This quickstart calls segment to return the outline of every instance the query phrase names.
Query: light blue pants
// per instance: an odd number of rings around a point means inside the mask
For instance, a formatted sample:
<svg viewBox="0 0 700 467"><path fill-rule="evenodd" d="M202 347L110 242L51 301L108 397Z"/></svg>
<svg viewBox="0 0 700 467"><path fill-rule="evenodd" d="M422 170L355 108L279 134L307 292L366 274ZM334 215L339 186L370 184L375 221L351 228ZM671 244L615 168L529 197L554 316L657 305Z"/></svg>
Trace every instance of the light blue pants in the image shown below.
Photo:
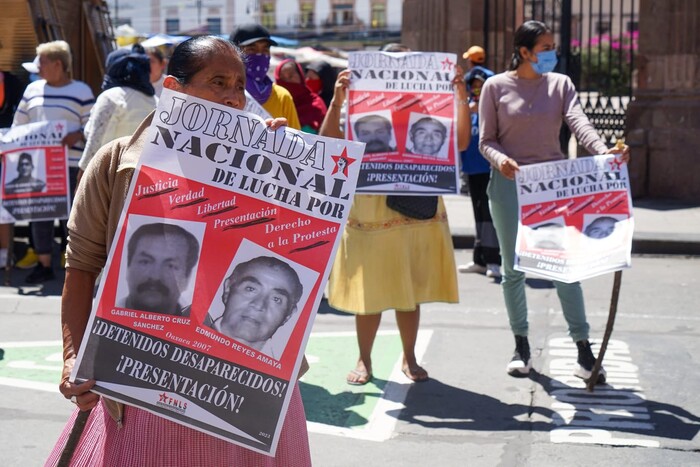
<svg viewBox="0 0 700 467"><path fill-rule="evenodd" d="M489 204L494 224L498 237L502 259L503 275L501 284L511 328L514 335L528 336L527 306L525 292L525 273L514 270L515 251L518 222L518 204L515 182L507 179L496 170L492 170L488 188ZM574 341L585 340L589 338L589 326L586 319L584 301L580 282L568 284L563 282L553 281L569 328L569 334Z"/></svg>

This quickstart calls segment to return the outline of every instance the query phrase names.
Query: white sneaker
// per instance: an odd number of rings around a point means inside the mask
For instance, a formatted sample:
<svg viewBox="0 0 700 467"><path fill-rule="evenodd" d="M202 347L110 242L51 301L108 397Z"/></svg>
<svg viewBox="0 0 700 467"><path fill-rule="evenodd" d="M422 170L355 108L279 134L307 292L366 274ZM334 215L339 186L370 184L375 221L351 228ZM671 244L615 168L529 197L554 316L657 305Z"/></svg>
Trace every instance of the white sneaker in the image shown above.
<svg viewBox="0 0 700 467"><path fill-rule="evenodd" d="M500 267L498 264L487 264L486 271L486 276L490 278L497 278L495 279L501 278L501 274Z"/></svg>
<svg viewBox="0 0 700 467"><path fill-rule="evenodd" d="M487 272L487 268L483 266L477 264L473 262L463 265L458 265L458 271L462 273L475 273L484 274Z"/></svg>

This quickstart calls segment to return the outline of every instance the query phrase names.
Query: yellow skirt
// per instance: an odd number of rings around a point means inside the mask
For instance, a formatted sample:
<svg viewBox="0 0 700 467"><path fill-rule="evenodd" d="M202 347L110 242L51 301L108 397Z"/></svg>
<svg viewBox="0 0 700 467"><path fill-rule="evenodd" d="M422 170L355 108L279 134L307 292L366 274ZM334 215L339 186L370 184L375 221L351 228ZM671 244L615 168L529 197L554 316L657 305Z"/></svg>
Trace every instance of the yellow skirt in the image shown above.
<svg viewBox="0 0 700 467"><path fill-rule="evenodd" d="M347 224L341 240L329 280L328 297L330 305L339 310L355 314L376 314L389 309L412 312L420 303L435 302L455 303L459 300L453 247L443 200L439 198L437 216L428 220L419 220L406 217L386 206L386 195L357 195L354 199Z"/></svg>

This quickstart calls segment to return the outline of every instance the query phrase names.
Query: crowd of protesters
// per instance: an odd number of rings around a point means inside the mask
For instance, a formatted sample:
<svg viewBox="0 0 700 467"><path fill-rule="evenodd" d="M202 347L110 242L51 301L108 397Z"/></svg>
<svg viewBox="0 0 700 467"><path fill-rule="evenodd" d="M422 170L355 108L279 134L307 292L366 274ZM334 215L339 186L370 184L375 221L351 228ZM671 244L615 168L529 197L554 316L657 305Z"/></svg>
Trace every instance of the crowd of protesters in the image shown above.
<svg viewBox="0 0 700 467"><path fill-rule="evenodd" d="M91 393L94 381L75 383L68 380L90 313L93 289L115 233L103 231L104 217L121 211L133 171L119 173L116 185L104 185L108 172L141 143L162 89L170 89L241 110L251 98L274 129L284 125L309 133L345 139L341 123L345 117L351 72L336 70L324 60L303 64L288 57L271 70L271 48L278 44L260 24L238 26L227 40L212 36L193 37L177 46L169 57L161 48L145 49L139 45L114 51L106 58L104 79L97 100L86 84L72 78L72 56L67 42L55 41L38 45L34 61L23 65L38 78L23 89L12 73L0 72L0 128L50 120L65 120L68 128L62 142L68 151L70 193L76 195L69 220L61 220L60 256L67 266L63 297L64 371L59 390L78 407L46 465L55 465L79 411L93 410L74 457L75 465L113 464L118 465L157 465L174 444L189 456L207 455L207 465L310 465L304 410L296 384L276 458L262 456L156 416ZM456 112L457 140L465 186L471 196L477 234L471 263L456 267L444 203L440 198L433 218L416 220L389 208L386 195L356 195L331 273L326 293L330 306L355 316L359 356L345 382L362 386L373 379L371 354L383 311L395 310L403 351L402 371L411 382L428 381L428 373L414 355L422 303L458 301L456 272L479 273L500 281L515 343L515 351L505 370L514 377L529 374L531 363L523 273L514 269L517 204L513 179L520 166L539 161L534 154L546 154L546 160L564 159L557 140L562 121L570 126L583 146L593 153L622 152L622 161L629 161L628 147L608 149L581 109L572 83L566 76L553 72L557 60L553 35L545 24L529 20L515 32L512 62L508 71L497 74L486 68L486 50L474 45L465 52L466 74L457 66L452 81ZM27 247L18 259L8 250L10 229L0 224L0 265L33 269L24 280L31 285L55 280L55 221L31 222ZM580 284L555 283L571 336L578 348L577 377L589 378L595 361L588 341L589 331ZM225 78L226 88L213 91L206 80L210 73ZM195 465L203 459L171 456L168 465ZM393 43L381 49L388 53L411 53L404 45ZM99 211L90 201L99 197L105 202ZM133 135L131 141L118 138Z"/></svg>

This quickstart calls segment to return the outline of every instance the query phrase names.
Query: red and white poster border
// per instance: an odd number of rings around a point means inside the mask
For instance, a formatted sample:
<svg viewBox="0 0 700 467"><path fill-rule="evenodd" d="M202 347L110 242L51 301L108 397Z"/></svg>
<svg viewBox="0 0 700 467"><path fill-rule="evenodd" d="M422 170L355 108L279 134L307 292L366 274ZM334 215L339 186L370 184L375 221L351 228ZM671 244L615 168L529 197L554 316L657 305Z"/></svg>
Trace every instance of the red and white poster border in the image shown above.
<svg viewBox="0 0 700 467"><path fill-rule="evenodd" d="M410 52L400 53L378 52L351 52L347 62L351 73L348 95L348 113L345 123L345 134L349 139L367 143L357 187L357 193L421 195L458 193L459 181L456 122L456 102L452 84L456 62L456 54L432 52Z"/></svg>
<svg viewBox="0 0 700 467"><path fill-rule="evenodd" d="M18 221L36 221L60 219L66 219L70 211L70 204L67 149L61 142L65 134L66 125L64 121L43 121L13 127L2 133L0 140L0 152L2 156L2 172L0 178L0 223L14 223Z"/></svg>
<svg viewBox="0 0 700 467"><path fill-rule="evenodd" d="M97 379L96 392L267 455L273 456L314 318L352 202L363 149L359 143L315 136L287 128L271 131L259 117L168 90L163 92L133 178L72 378L78 380ZM176 308L169 310L146 310L139 303L136 265L139 246L131 246L140 228L153 228L186 233L190 247L183 247L176 256L197 258L180 277L180 293ZM253 318L243 307L242 290L253 295L259 289L272 290L272 299L286 314L271 327L273 334L257 342L249 330L262 328L263 318ZM166 255L170 239L153 248ZM246 322L243 332L234 325Z"/></svg>

